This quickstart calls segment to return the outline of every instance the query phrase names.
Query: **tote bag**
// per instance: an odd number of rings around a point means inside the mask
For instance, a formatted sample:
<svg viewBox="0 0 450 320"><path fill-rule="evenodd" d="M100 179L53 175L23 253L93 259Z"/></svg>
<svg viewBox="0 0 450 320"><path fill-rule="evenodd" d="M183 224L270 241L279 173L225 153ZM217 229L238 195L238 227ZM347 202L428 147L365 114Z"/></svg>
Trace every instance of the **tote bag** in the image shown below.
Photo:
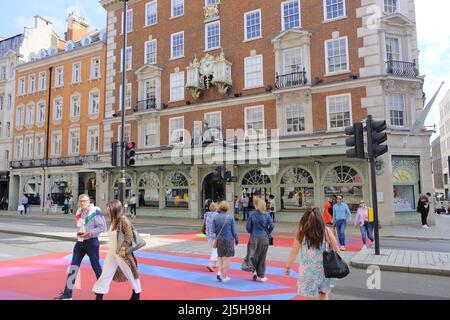
<svg viewBox="0 0 450 320"><path fill-rule="evenodd" d="M342 259L337 252L331 249L330 251L325 250L323 253L323 261L325 276L327 278L331 278L342 279L346 277L350 272L348 265ZM325 230L325 236L326 242L330 243L326 229ZM325 246L326 249L326 243Z"/></svg>

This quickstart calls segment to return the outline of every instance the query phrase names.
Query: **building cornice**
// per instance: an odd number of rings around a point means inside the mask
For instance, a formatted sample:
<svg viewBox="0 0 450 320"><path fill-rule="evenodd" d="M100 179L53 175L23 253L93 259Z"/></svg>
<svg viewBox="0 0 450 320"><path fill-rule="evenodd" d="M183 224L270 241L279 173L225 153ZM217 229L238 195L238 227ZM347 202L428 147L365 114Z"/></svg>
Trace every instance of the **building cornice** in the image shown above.
<svg viewBox="0 0 450 320"><path fill-rule="evenodd" d="M123 1L119 0L101 0L101 4L108 12L110 11L114 11L123 7ZM128 0L128 5L133 4L138 2L142 0Z"/></svg>

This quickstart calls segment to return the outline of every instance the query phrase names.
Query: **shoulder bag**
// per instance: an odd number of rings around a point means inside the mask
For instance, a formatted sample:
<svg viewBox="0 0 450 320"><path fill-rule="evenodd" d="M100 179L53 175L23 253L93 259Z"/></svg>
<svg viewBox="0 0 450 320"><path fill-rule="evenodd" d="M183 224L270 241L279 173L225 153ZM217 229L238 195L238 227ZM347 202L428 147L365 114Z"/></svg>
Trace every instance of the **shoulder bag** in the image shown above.
<svg viewBox="0 0 450 320"><path fill-rule="evenodd" d="M218 239L219 239L226 224L228 217L228 215L227 215L225 220L220 231L218 235L216 235L216 238L213 243L213 247L215 250L218 246Z"/></svg>
<svg viewBox="0 0 450 320"><path fill-rule="evenodd" d="M145 241L139 234L132 224L131 226L133 235L132 245L125 251L127 255L132 253L146 246L146 242ZM122 221L119 225L117 239L117 253L119 253L121 247L124 241L124 233L122 230Z"/></svg>
<svg viewBox="0 0 450 320"><path fill-rule="evenodd" d="M332 249L329 251L326 250L326 243L331 245L328 235L326 227L325 228L325 249L323 253L323 262L325 277L330 278L342 279L346 277L350 272L348 265L342 259L337 252Z"/></svg>

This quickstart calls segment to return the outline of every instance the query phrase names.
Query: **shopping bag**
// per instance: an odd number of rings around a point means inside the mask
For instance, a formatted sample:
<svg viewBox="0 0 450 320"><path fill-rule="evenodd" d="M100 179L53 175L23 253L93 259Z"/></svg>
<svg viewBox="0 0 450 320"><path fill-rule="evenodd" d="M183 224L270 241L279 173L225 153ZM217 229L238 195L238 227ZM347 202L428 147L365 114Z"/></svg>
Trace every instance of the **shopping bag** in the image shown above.
<svg viewBox="0 0 450 320"><path fill-rule="evenodd" d="M25 211L25 209L24 205L19 205L18 207L18 211Z"/></svg>
<svg viewBox="0 0 450 320"><path fill-rule="evenodd" d="M368 221L372 223L375 222L374 213L374 212L373 208L368 208Z"/></svg>

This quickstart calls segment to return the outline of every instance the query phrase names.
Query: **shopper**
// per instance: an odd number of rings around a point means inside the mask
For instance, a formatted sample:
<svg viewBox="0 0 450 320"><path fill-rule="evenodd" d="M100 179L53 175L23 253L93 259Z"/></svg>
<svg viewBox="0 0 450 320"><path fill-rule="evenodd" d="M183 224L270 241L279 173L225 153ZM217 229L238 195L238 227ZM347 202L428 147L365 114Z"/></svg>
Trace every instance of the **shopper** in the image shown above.
<svg viewBox="0 0 450 320"><path fill-rule="evenodd" d="M135 194L133 194L129 202L131 216L132 218L136 218L136 209L138 200Z"/></svg>
<svg viewBox="0 0 450 320"><path fill-rule="evenodd" d="M71 195L69 195L68 202L68 207L70 211L71 216L74 212L74 203L73 196Z"/></svg>
<svg viewBox="0 0 450 320"><path fill-rule="evenodd" d="M266 268L266 258L270 243L270 238L275 226L271 217L267 212L265 200L260 199L255 201L256 212L250 216L246 226L247 231L250 235L250 240L247 247L247 254L243 264L243 270L253 272L253 280L257 281L259 277L261 282L265 282L269 279L265 276Z"/></svg>
<svg viewBox="0 0 450 320"><path fill-rule="evenodd" d="M239 212L241 203L241 199L236 195L234 199L234 212L236 221L239 221Z"/></svg>
<svg viewBox="0 0 450 320"><path fill-rule="evenodd" d="M324 220L326 225L332 225L333 223L333 209L334 203L332 199L333 198L327 198L325 201L323 215Z"/></svg>
<svg viewBox="0 0 450 320"><path fill-rule="evenodd" d="M22 198L21 199L21 203L23 207L23 210L20 211L21 216L24 213L26 216L27 212L29 200L28 197L24 194Z"/></svg>
<svg viewBox="0 0 450 320"><path fill-rule="evenodd" d="M64 214L69 214L69 197L66 193L64 200L64 206L63 208Z"/></svg>
<svg viewBox="0 0 450 320"><path fill-rule="evenodd" d="M425 229L429 229L429 226L427 221L430 210L430 201L429 196L431 196L431 194L427 193L427 195L424 195L420 196L419 201L417 207L417 212L421 213L422 227Z"/></svg>
<svg viewBox="0 0 450 320"><path fill-rule="evenodd" d="M339 253L339 249L336 238L333 233L325 224L322 216L318 208L307 208L306 211L299 224L298 230L291 253L286 264L285 274L289 277L291 267L300 252L300 258L297 287L299 296L312 300L328 300L331 289L331 280L325 277L323 262L323 253L326 249L327 245Z"/></svg>
<svg viewBox="0 0 450 320"><path fill-rule="evenodd" d="M54 202L52 197L49 193L46 199L46 214L49 215L50 215L52 208L54 204Z"/></svg>
<svg viewBox="0 0 450 320"><path fill-rule="evenodd" d="M210 244L211 250L210 261L208 266L206 267L210 272L214 272L217 267L217 262L218 258L217 249L213 247L214 240L216 239L216 235L214 227L213 222L215 218L218 214L218 204L214 202L211 203L209 211L205 215L204 219L206 228L206 234L208 241L209 246Z"/></svg>
<svg viewBox="0 0 450 320"><path fill-rule="evenodd" d="M373 235L373 225L369 220L369 211L367 207L366 206L365 201L361 201L359 207L357 211L355 222L355 229L359 226L361 234L363 245L362 249L364 250L367 249L367 238L369 238L372 243L374 242Z"/></svg>
<svg viewBox="0 0 450 320"><path fill-rule="evenodd" d="M109 231L109 250L106 256L101 276L94 285L92 290L96 295L96 300L103 300L103 296L109 292L110 285L112 281L121 282L129 281L133 290L132 296L130 300L140 300L141 286L138 272L137 261L133 253L126 254L126 250L132 245L133 239L133 228L131 223L125 215L121 202L118 200L112 200L107 206L107 212L111 220L111 225ZM118 243L119 233L123 233L123 243Z"/></svg>
<svg viewBox="0 0 450 320"><path fill-rule="evenodd" d="M333 207L333 223L337 229L339 239L340 249L342 251L346 251L346 246L345 248L346 243L345 234L347 222L352 222L352 216L348 204L344 203L342 197L338 195L337 199L337 203Z"/></svg>
<svg viewBox="0 0 450 320"><path fill-rule="evenodd" d="M274 223L275 223L275 214L277 210L276 209L276 204L275 197L274 195L270 195L268 204L269 202L270 215Z"/></svg>
<svg viewBox="0 0 450 320"><path fill-rule="evenodd" d="M249 215L249 207L250 201L249 194L244 194L242 201L243 211L243 221L246 221Z"/></svg>
<svg viewBox="0 0 450 320"><path fill-rule="evenodd" d="M86 254L88 256L92 267L98 280L100 278L102 271L99 260L99 246L100 248L98 237L101 233L106 232L106 222L101 209L90 204L89 195L83 194L79 196L79 202L80 206L76 214L77 228L78 232L77 234L78 238L73 251L71 266L66 283L64 291L54 300L72 300L73 285L82 261Z"/></svg>
<svg viewBox="0 0 450 320"><path fill-rule="evenodd" d="M233 216L228 214L229 210L230 210L228 202L222 201L219 205L218 210L220 211L213 221L213 226L216 236L217 249L219 260L219 268L217 278L219 281L226 282L231 280L228 276L231 259L235 254L235 245L239 245L239 242L235 220Z"/></svg>

